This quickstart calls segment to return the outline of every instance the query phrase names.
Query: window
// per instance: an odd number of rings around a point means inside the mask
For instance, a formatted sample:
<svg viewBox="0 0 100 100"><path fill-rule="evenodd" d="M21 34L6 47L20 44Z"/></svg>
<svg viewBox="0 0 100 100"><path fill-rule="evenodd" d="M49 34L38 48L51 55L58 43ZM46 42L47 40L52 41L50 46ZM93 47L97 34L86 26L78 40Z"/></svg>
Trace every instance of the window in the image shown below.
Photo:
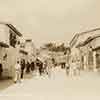
<svg viewBox="0 0 100 100"><path fill-rule="evenodd" d="M20 43L20 48L25 48L25 44L24 43Z"/></svg>

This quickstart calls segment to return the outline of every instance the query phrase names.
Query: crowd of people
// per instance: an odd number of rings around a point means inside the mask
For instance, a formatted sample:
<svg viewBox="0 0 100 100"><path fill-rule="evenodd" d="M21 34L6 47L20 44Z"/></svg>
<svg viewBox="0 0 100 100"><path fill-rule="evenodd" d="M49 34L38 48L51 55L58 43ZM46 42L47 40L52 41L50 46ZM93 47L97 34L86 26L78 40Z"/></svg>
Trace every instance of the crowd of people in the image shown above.
<svg viewBox="0 0 100 100"><path fill-rule="evenodd" d="M14 73L15 72L14 78L14 82L17 83L18 81L21 82L21 81L24 77L23 78L24 74L29 74L33 72L38 72L40 76L44 74L48 75L49 77L50 75L50 71L52 67L52 63L51 59L46 59L44 62L42 61L38 58L34 61L27 61L26 63L24 59L21 59L21 61L17 61L14 68L15 69Z"/></svg>
<svg viewBox="0 0 100 100"><path fill-rule="evenodd" d="M59 64L61 65L57 65L57 62L56 64L55 59L51 58L46 58L43 62L41 59L37 58L36 59L35 61L27 61L27 64L23 58L21 61L17 61L16 65L15 66L15 73L14 82L16 83L17 81L21 81L21 78L22 80L25 73L28 74L30 74L32 72L38 72L38 73L40 76L46 74L44 75L48 75L49 78L51 76L52 68L54 68L60 66L61 66L61 69L64 69L66 73L67 76L71 75L76 76L74 75L79 75L80 73L80 68L79 64L80 66L78 59L76 62L75 59L71 59L73 60L70 62L63 62Z"/></svg>

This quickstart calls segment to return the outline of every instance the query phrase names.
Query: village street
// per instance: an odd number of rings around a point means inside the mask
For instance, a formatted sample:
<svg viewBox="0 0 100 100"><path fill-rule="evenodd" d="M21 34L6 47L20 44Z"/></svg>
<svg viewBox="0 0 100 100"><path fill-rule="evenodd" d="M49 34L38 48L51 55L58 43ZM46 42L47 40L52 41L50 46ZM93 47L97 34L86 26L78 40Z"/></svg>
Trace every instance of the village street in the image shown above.
<svg viewBox="0 0 100 100"><path fill-rule="evenodd" d="M71 77L66 76L65 71L58 68L53 70L55 71L52 74L51 78L41 76L35 76L30 79L26 79L21 83L14 84L6 89L0 92L0 100L33 100L100 100L100 74L98 73L86 72L82 72L80 76L74 77L73 78Z"/></svg>

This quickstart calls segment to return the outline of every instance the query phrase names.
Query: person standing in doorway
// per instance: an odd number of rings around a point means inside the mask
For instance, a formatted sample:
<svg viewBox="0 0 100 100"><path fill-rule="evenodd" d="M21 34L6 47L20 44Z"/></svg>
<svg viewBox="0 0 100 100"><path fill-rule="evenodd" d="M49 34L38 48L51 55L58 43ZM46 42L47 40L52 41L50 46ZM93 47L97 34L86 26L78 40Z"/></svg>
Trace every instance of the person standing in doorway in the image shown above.
<svg viewBox="0 0 100 100"><path fill-rule="evenodd" d="M21 66L19 61L17 61L17 64L16 62L14 69L15 67L15 72L14 83L18 82L17 81L21 82Z"/></svg>

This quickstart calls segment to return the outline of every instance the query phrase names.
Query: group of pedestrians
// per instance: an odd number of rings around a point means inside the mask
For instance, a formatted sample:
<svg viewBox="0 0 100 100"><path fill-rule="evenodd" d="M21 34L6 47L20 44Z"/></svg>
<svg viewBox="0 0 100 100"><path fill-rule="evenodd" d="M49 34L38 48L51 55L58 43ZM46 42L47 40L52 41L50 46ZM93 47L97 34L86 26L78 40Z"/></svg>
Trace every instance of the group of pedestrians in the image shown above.
<svg viewBox="0 0 100 100"><path fill-rule="evenodd" d="M22 61L17 61L14 68L15 69L14 72L15 73L14 77L14 81L16 84L19 80L20 83L22 78L23 80L24 71L25 67L25 63L24 60L20 60Z"/></svg>
<svg viewBox="0 0 100 100"><path fill-rule="evenodd" d="M45 60L41 61L40 59L36 59L36 63L35 63L37 68L40 75L40 76L43 75L48 75L49 78L51 75L52 67L54 66L51 58L46 58Z"/></svg>
<svg viewBox="0 0 100 100"><path fill-rule="evenodd" d="M21 59L20 61L18 60L15 65L14 70L14 81L16 84L19 80L20 83L22 79L23 81L24 75L24 73L29 74L32 70L33 72L34 66L34 62L29 63L28 60L26 64L25 59Z"/></svg>
<svg viewBox="0 0 100 100"><path fill-rule="evenodd" d="M22 60L16 62L14 69L16 70L14 70L15 74L14 77L14 81L15 83L20 82L21 82L22 79L23 81L24 75L25 74L35 73L38 72L40 76L44 75L45 74L49 76L49 78L51 74L49 73L51 73L52 65L52 60L51 59L47 59L43 61L40 61L42 60L38 58L37 57L35 61L30 60L32 61L27 61L26 63L24 59L20 59Z"/></svg>
<svg viewBox="0 0 100 100"><path fill-rule="evenodd" d="M75 76L80 75L80 62L79 58L73 57L75 58L71 57L70 58L66 64L66 68L65 66L66 70L66 74L71 76Z"/></svg>
<svg viewBox="0 0 100 100"><path fill-rule="evenodd" d="M48 77L51 77L52 69L53 67L54 69L56 65L55 64L55 60L50 58L51 57L46 58L43 62L41 59L37 58L36 59L35 61L27 61L27 64L23 58L21 61L17 61L17 63L15 65L15 73L14 82L16 83L17 81L21 82L21 79L23 79L24 72L26 72L26 74L29 74L31 72L35 73L33 72L39 72L37 73L41 76L44 75L48 75ZM71 57L70 61L68 58L67 62L61 63L61 68L66 70L66 75L68 76L72 75L71 76L79 75L80 73L80 63L79 59L72 59Z"/></svg>

